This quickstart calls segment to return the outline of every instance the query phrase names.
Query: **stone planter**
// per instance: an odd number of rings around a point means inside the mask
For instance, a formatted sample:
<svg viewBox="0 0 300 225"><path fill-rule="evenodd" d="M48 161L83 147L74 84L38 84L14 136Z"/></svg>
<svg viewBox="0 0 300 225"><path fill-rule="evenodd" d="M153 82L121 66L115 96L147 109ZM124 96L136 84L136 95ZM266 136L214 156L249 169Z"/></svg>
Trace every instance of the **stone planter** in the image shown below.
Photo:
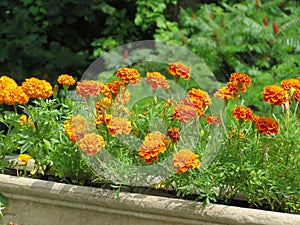
<svg viewBox="0 0 300 225"><path fill-rule="evenodd" d="M193 201L139 194L121 192L116 198L116 192L109 190L71 185L47 181L4 175L0 174L0 192L8 198L9 202L9 206L4 210L4 214L8 222L11 221L23 225L56 225L61 224L84 225L154 225L213 225L234 224L273 225L288 224L293 225L300 224L300 215L296 215L228 206L212 204L203 209L201 204Z"/></svg>

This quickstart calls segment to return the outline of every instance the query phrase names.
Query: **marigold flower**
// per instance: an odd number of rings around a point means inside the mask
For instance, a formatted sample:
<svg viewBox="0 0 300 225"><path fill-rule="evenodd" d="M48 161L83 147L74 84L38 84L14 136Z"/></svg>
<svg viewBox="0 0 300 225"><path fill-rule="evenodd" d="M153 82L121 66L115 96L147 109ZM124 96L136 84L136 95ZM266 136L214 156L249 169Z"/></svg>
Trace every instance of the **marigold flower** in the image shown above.
<svg viewBox="0 0 300 225"><path fill-rule="evenodd" d="M151 164L152 162L158 160L158 156L159 154L164 152L167 148L169 143L165 135L158 131L151 133L147 134L147 135L144 140L138 151L138 155L140 156L140 159L144 159L147 164Z"/></svg>
<svg viewBox="0 0 300 225"><path fill-rule="evenodd" d="M109 124L107 124L107 127L109 131L112 135L124 134L128 134L127 135L131 132L132 126L131 127L131 122L126 119L128 118L124 118L116 117L111 120Z"/></svg>
<svg viewBox="0 0 300 225"><path fill-rule="evenodd" d="M189 99L185 98L186 99L182 99L181 103L178 104L175 108L173 118L179 119L180 123L184 123L189 121L193 119L197 116L197 109L193 103Z"/></svg>
<svg viewBox="0 0 300 225"><path fill-rule="evenodd" d="M172 141L172 142L176 143L175 142L179 141L180 137L180 132L178 128L174 127L173 128L169 128L167 131L167 132L166 136L170 138Z"/></svg>
<svg viewBox="0 0 300 225"><path fill-rule="evenodd" d="M114 81L107 83L102 87L101 94L103 94L104 97L113 98L113 94L115 96L119 93L119 89L122 88L123 90L125 86L124 85L122 81L120 80L114 80Z"/></svg>
<svg viewBox="0 0 300 225"><path fill-rule="evenodd" d="M25 92L23 91L22 87L18 86L17 87L10 89L5 89L2 94L4 95L3 98L4 103L8 105L21 104L27 104L29 100L29 98Z"/></svg>
<svg viewBox="0 0 300 225"><path fill-rule="evenodd" d="M270 85L272 86L268 86L264 87L262 94L263 94L263 100L270 103L270 104L277 105L277 106L280 105L285 104L288 100L288 92L283 88L280 86L274 85Z"/></svg>
<svg viewBox="0 0 300 225"><path fill-rule="evenodd" d="M74 85L76 81L75 80L73 77L67 74L63 74L59 76L57 80L59 83L60 84L69 86Z"/></svg>
<svg viewBox="0 0 300 225"><path fill-rule="evenodd" d="M191 70L188 66L182 63L178 62L173 62L175 63L170 63L168 66L168 72L173 75L178 77L182 77L184 80L188 80L190 78L190 74Z"/></svg>
<svg viewBox="0 0 300 225"><path fill-rule="evenodd" d="M84 80L80 82L77 82L76 93L76 95L78 95L82 97L83 98L85 98L90 95L91 96L97 97L100 93L103 86L103 83L95 80Z"/></svg>
<svg viewBox="0 0 300 225"><path fill-rule="evenodd" d="M24 165L28 163L28 162L32 157L30 155L26 154L19 154L17 159L20 161L22 161L23 166Z"/></svg>
<svg viewBox="0 0 300 225"><path fill-rule="evenodd" d="M105 145L106 144L102 136L95 133L87 133L89 134L85 134L83 138L79 140L78 145L80 150L86 152L87 155L91 155L96 153L100 151Z"/></svg>
<svg viewBox="0 0 300 225"><path fill-rule="evenodd" d="M95 108L98 114L101 113L102 113L103 109L110 107L112 104L112 99L107 97L105 97L101 99L96 102L96 104Z"/></svg>
<svg viewBox="0 0 300 225"><path fill-rule="evenodd" d="M234 130L232 131L228 131L227 133L229 138L236 138L237 136L241 139L245 139L245 136L243 132L241 130L238 134L238 132Z"/></svg>
<svg viewBox="0 0 300 225"><path fill-rule="evenodd" d="M299 101L300 99L300 88L296 88L298 89L295 89L293 96L293 98L297 101Z"/></svg>
<svg viewBox="0 0 300 225"><path fill-rule="evenodd" d="M280 128L279 127L279 123L275 120L269 117L260 117L256 122L256 128L257 128L259 133L270 134L278 134Z"/></svg>
<svg viewBox="0 0 300 225"><path fill-rule="evenodd" d="M195 154L190 150L186 149L182 149L174 154L172 164L172 168L177 171L178 175L179 174L186 172L189 169L193 169L198 168L200 167L200 163L199 156Z"/></svg>
<svg viewBox="0 0 300 225"><path fill-rule="evenodd" d="M24 114L19 118L19 122L21 126L23 126L27 124L28 125L34 126L34 124L26 114Z"/></svg>
<svg viewBox="0 0 300 225"><path fill-rule="evenodd" d="M64 127L66 135L68 136L70 141L72 142L77 140L77 141L82 138L86 132L86 120L83 116L79 115L72 115L68 120L64 121Z"/></svg>
<svg viewBox="0 0 300 225"><path fill-rule="evenodd" d="M254 118L252 110L250 108L242 106L239 106L233 109L232 117L233 116L238 120L243 119L241 120L246 120L253 121Z"/></svg>
<svg viewBox="0 0 300 225"><path fill-rule="evenodd" d="M110 123L112 120L112 115L110 114L99 114L97 119L95 121L95 125L106 124Z"/></svg>
<svg viewBox="0 0 300 225"><path fill-rule="evenodd" d="M211 124L221 124L222 122L220 117L218 117L214 116L210 114L205 118L208 123Z"/></svg>
<svg viewBox="0 0 300 225"><path fill-rule="evenodd" d="M116 74L117 78L118 77L124 81L126 83L136 84L137 83L141 80L141 76L139 72L136 69L132 68L119 68Z"/></svg>
<svg viewBox="0 0 300 225"><path fill-rule="evenodd" d="M199 110L203 111L205 107L210 105L211 104L211 100L207 92L204 91L199 89L192 88L192 89L188 91L188 97L191 101Z"/></svg>
<svg viewBox="0 0 300 225"><path fill-rule="evenodd" d="M156 90L158 87L162 89L168 89L170 87L168 83L168 81L165 76L158 72L147 72L146 75L146 84L150 83L153 90Z"/></svg>
<svg viewBox="0 0 300 225"><path fill-rule="evenodd" d="M116 98L116 102L123 104L127 104L130 100L130 91L127 89L123 89L125 90L121 90L120 93L117 94Z"/></svg>
<svg viewBox="0 0 300 225"><path fill-rule="evenodd" d="M236 72L237 73L232 73L230 77L229 81L233 82L235 81L243 85L245 85L249 87L250 87L250 85L252 81L251 79L247 74Z"/></svg>
<svg viewBox="0 0 300 225"><path fill-rule="evenodd" d="M292 88L298 88L300 84L300 80L296 79L287 79L289 80L285 80L281 81L281 85L284 89L288 91Z"/></svg>
<svg viewBox="0 0 300 225"><path fill-rule="evenodd" d="M51 97L53 94L53 92L51 84L48 82L47 81L38 79L38 78L33 77L25 80L23 83L22 81L22 87L23 91L27 94L29 98L43 98L45 99Z"/></svg>
<svg viewBox="0 0 300 225"><path fill-rule="evenodd" d="M7 88L14 88L18 86L14 79L11 78L7 76L1 76L0 79L0 91L1 91Z"/></svg>
<svg viewBox="0 0 300 225"><path fill-rule="evenodd" d="M219 89L219 90L215 92L214 96L217 98L218 98L222 99L220 98L227 100L231 98L233 99L234 98L234 94L232 90L231 90L226 86Z"/></svg>

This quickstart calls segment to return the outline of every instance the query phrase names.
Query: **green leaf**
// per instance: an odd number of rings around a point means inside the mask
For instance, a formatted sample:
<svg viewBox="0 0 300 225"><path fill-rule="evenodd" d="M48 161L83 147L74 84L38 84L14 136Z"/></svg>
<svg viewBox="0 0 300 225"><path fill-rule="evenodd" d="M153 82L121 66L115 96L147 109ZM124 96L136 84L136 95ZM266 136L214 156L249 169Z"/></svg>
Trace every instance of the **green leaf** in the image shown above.
<svg viewBox="0 0 300 225"><path fill-rule="evenodd" d="M8 205L8 200L4 195L0 193L0 207L7 207Z"/></svg>

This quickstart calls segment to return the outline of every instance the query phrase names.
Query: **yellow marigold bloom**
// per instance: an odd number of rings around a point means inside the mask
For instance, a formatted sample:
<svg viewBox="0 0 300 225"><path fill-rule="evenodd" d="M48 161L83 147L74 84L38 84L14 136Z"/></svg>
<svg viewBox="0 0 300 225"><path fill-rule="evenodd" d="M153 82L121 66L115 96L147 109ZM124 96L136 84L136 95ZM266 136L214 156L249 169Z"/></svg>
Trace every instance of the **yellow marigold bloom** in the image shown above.
<svg viewBox="0 0 300 225"><path fill-rule="evenodd" d="M270 103L270 104L277 105L277 106L280 105L285 104L288 100L288 92L283 88L280 86L274 85L270 85L272 86L268 86L264 87L262 94L263 94L263 100Z"/></svg>
<svg viewBox="0 0 300 225"><path fill-rule="evenodd" d="M106 144L102 136L95 133L87 133L89 134L85 134L83 138L79 140L78 145L80 150L85 152L88 155L96 154L97 152L101 151L102 148L105 147L105 143Z"/></svg>
<svg viewBox="0 0 300 225"><path fill-rule="evenodd" d="M177 171L178 175L179 174L186 172L189 169L193 169L198 168L200 167L200 163L199 156L195 154L190 150L186 149L184 149L179 151L174 154L172 164L172 168Z"/></svg>
<svg viewBox="0 0 300 225"><path fill-rule="evenodd" d="M116 102L123 104L127 104L130 100L130 91L127 89L123 90L121 90L120 93L117 94L116 98Z"/></svg>
<svg viewBox="0 0 300 225"><path fill-rule="evenodd" d="M251 109L247 107L241 106L239 106L233 109L232 117L233 116L238 120L243 119L241 120L246 120L253 121L254 117L254 115Z"/></svg>
<svg viewBox="0 0 300 225"><path fill-rule="evenodd" d="M34 78L25 79L25 80L22 84L22 88L24 92L28 95L29 98L43 98L45 99L50 97L54 94L53 93L52 87L50 83L44 80L42 80L32 77Z"/></svg>
<svg viewBox="0 0 300 225"><path fill-rule="evenodd" d="M71 76L67 74L63 74L59 76L57 80L59 84L66 85L70 86L75 84L76 83L75 79Z"/></svg>
<svg viewBox="0 0 300 225"><path fill-rule="evenodd" d="M176 77L177 76L178 78L181 77L185 80L188 80L190 78L190 74L191 70L188 66L182 63L178 62L173 62L175 63L170 63L168 66L168 72Z"/></svg>
<svg viewBox="0 0 300 225"><path fill-rule="evenodd" d="M28 125L34 126L34 124L26 114L23 114L19 119L19 124L20 122L21 126L23 126L27 124Z"/></svg>
<svg viewBox="0 0 300 225"><path fill-rule="evenodd" d="M274 134L278 134L280 128L279 127L279 123L275 120L270 117L260 117L256 122L256 128L257 128L259 133L270 134L270 135Z"/></svg>
<svg viewBox="0 0 300 225"><path fill-rule="evenodd" d="M72 115L68 120L64 121L64 127L66 135L67 135L72 142L77 140L77 141L82 138L86 132L86 120L83 116L79 115Z"/></svg>
<svg viewBox="0 0 300 225"><path fill-rule="evenodd" d="M211 99L208 94L208 93L202 90L194 88L192 88L192 89L188 91L188 97L191 101L199 110L203 111L205 108L205 107L210 105L211 103Z"/></svg>
<svg viewBox="0 0 300 225"><path fill-rule="evenodd" d="M170 87L168 83L168 81L165 76L158 72L147 72L146 75L146 84L150 83L153 90L156 90L158 87L162 89L168 89Z"/></svg>
<svg viewBox="0 0 300 225"><path fill-rule="evenodd" d="M131 122L126 119L128 118L124 118L116 117L111 120L109 124L107 124L107 127L109 131L112 135L124 134L128 134L130 133L132 128L131 123Z"/></svg>
<svg viewBox="0 0 300 225"><path fill-rule="evenodd" d="M26 154L19 154L18 158L17 158L20 162L21 160L23 165L27 164L30 159L32 158L30 155Z"/></svg>
<svg viewBox="0 0 300 225"><path fill-rule="evenodd" d="M245 136L243 132L241 131L240 130L239 135L237 131L233 130L232 131L228 131L227 133L229 138L236 138L237 136L241 139L245 139Z"/></svg>
<svg viewBox="0 0 300 225"><path fill-rule="evenodd" d="M169 143L166 136L160 132L158 131L151 133L147 134L147 135L144 140L138 151L138 156L139 154L140 159L144 159L147 164L151 164L154 159L154 161L158 160L158 156L159 154L164 152L167 148Z"/></svg>
<svg viewBox="0 0 300 225"><path fill-rule="evenodd" d="M110 114L99 114L97 119L95 121L95 125L106 124L110 123L112 120L112 115Z"/></svg>
<svg viewBox="0 0 300 225"><path fill-rule="evenodd" d="M5 101L5 97L7 93L8 92L13 89L18 87L17 83L11 78L6 76L1 76L0 79L0 104L3 104Z"/></svg>
<svg viewBox="0 0 300 225"><path fill-rule="evenodd" d="M193 119L197 116L197 109L193 103L188 99L182 99L181 103L178 104L175 108L173 118L174 118L178 119L180 123L184 123L189 121Z"/></svg>
<svg viewBox="0 0 300 225"><path fill-rule="evenodd" d="M9 88L5 89L2 94L3 94L3 99L4 103L8 105L21 104L27 104L29 100L29 98L23 90L22 87L18 86L16 87L11 89Z"/></svg>
<svg viewBox="0 0 300 225"><path fill-rule="evenodd" d="M252 81L251 79L247 74L236 72L237 73L232 73L230 77L229 81L233 82L235 81L243 85L245 85L249 87L250 87L250 85Z"/></svg>
<svg viewBox="0 0 300 225"><path fill-rule="evenodd" d="M141 80L141 76L139 72L136 69L132 68L121 68L117 70L116 76L120 78L123 82L128 83L136 84L137 83Z"/></svg>
<svg viewBox="0 0 300 225"><path fill-rule="evenodd" d="M76 95L78 95L82 97L83 98L85 98L90 95L91 96L97 97L100 93L103 86L103 83L95 80L84 80L80 82L77 82L76 93Z"/></svg>

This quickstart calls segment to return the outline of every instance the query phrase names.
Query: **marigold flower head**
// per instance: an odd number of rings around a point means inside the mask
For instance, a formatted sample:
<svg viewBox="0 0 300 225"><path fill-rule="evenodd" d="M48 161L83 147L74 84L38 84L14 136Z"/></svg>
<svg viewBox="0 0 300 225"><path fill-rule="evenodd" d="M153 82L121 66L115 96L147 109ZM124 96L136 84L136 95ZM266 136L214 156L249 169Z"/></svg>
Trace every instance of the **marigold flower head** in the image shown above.
<svg viewBox="0 0 300 225"><path fill-rule="evenodd" d="M299 101L300 99L300 88L296 88L298 89L295 89L293 96L293 98L297 101Z"/></svg>
<svg viewBox="0 0 300 225"><path fill-rule="evenodd" d="M101 113L102 113L102 111L106 108L110 107L112 105L112 101L113 101L111 98L105 97L101 99L96 102L96 104L95 108L98 114Z"/></svg>
<svg viewBox="0 0 300 225"><path fill-rule="evenodd" d="M3 75L5 76L1 76L0 79L0 91L1 91L7 88L14 88L18 86L14 79L10 78L10 77Z"/></svg>
<svg viewBox="0 0 300 225"><path fill-rule="evenodd" d="M275 120L270 117L260 117L256 122L256 128L257 128L259 133L270 134L270 135L274 134L278 134L280 127L279 129L279 125L278 121Z"/></svg>
<svg viewBox="0 0 300 225"><path fill-rule="evenodd" d="M68 120L64 121L64 127L66 135L68 136L70 141L77 141L82 138L86 132L86 126L87 122L85 118L83 116L79 115L72 115Z"/></svg>
<svg viewBox="0 0 300 225"><path fill-rule="evenodd" d="M170 138L172 141L172 142L176 143L175 142L179 141L180 137L180 132L178 128L174 127L173 128L169 128L167 131L167 132L166 136Z"/></svg>
<svg viewBox="0 0 300 225"><path fill-rule="evenodd" d="M190 150L186 149L182 149L174 154L172 164L172 168L177 171L178 175L179 174L186 172L189 169L193 169L198 168L200 167L200 163L199 156L195 154Z"/></svg>
<svg viewBox="0 0 300 225"><path fill-rule="evenodd" d="M24 165L28 163L28 162L32 157L28 154L19 154L17 159L20 161L22 161L23 166Z"/></svg>
<svg viewBox="0 0 300 225"><path fill-rule="evenodd" d="M139 72L136 69L132 68L119 68L116 74L117 78L118 77L123 81L126 83L136 84L137 83L141 80L141 76Z"/></svg>
<svg viewBox="0 0 300 225"><path fill-rule="evenodd" d="M130 100L130 91L127 89L123 89L125 90L121 90L117 95L116 98L116 102L123 104L127 104Z"/></svg>
<svg viewBox="0 0 300 225"><path fill-rule="evenodd" d="M285 104L288 100L288 92L283 88L280 86L274 85L270 85L272 86L268 86L264 87L262 94L263 94L263 100L270 103L270 104L277 105L277 106L280 105Z"/></svg>
<svg viewBox="0 0 300 225"><path fill-rule="evenodd" d="M175 63L170 63L168 66L168 72L173 75L178 77L182 77L184 80L188 80L190 78L190 74L191 70L188 66L182 63L178 62L173 62Z"/></svg>
<svg viewBox="0 0 300 225"><path fill-rule="evenodd" d="M285 80L281 81L281 85L284 89L288 91L292 88L299 88L300 86L299 87L300 83L300 80L296 79L287 79L289 80Z"/></svg>
<svg viewBox="0 0 300 225"><path fill-rule="evenodd" d="M207 92L204 91L199 89L192 88L192 89L188 91L188 97L191 101L199 110L203 111L205 107L210 105L211 104L211 100Z"/></svg>
<svg viewBox="0 0 300 225"><path fill-rule="evenodd" d="M232 90L231 90L226 86L224 87L223 87L216 91L214 95L216 98L223 99L227 100L231 98L233 99L234 98L234 94Z"/></svg>
<svg viewBox="0 0 300 225"><path fill-rule="evenodd" d="M246 120L253 121L254 117L252 110L250 108L242 106L239 106L233 109L232 117L233 116L238 120L243 119L241 120Z"/></svg>
<svg viewBox="0 0 300 225"><path fill-rule="evenodd" d="M21 117L19 118L19 122L21 126L30 125L30 126L34 126L34 124L26 114L25 114L21 115Z"/></svg>
<svg viewBox="0 0 300 225"><path fill-rule="evenodd" d="M95 121L95 125L106 124L110 123L112 120L112 115L110 114L99 114L97 119Z"/></svg>
<svg viewBox="0 0 300 225"><path fill-rule="evenodd" d="M100 93L103 86L103 83L95 80L84 80L80 82L77 82L76 93L76 95L78 95L82 97L82 98L86 98L88 96L92 96L97 97Z"/></svg>
<svg viewBox="0 0 300 225"><path fill-rule="evenodd" d="M102 136L95 133L86 133L83 138L79 140L78 145L80 150L85 152L88 155L96 154L97 152L101 151L102 148L105 147L105 143L106 144Z"/></svg>
<svg viewBox="0 0 300 225"><path fill-rule="evenodd" d="M101 94L103 94L104 97L113 98L113 94L115 97L119 92L120 88L123 89L124 89L125 86L121 80L114 80L114 81L107 83L102 87Z"/></svg>
<svg viewBox="0 0 300 225"><path fill-rule="evenodd" d="M165 76L158 72L147 72L146 75L146 84L150 83L153 90L156 90L158 87L162 89L168 89L170 87L168 83L168 81Z"/></svg>
<svg viewBox="0 0 300 225"><path fill-rule="evenodd" d="M22 83L22 87L23 91L27 94L29 98L41 98L45 99L51 97L53 94L53 90L51 84L48 82L47 81L38 79L39 78L31 77L33 78L28 78L23 82Z"/></svg>
<svg viewBox="0 0 300 225"><path fill-rule="evenodd" d="M178 119L180 123L184 123L189 121L193 119L197 116L197 111L198 111L194 104L192 103L190 99L184 98L186 99L182 99L181 103L178 104L175 108L173 118L174 118Z"/></svg>
<svg viewBox="0 0 300 225"><path fill-rule="evenodd" d="M243 85L247 85L245 86L250 87L250 85L252 81L251 79L247 74L236 72L237 73L232 73L230 77L229 81L233 82L235 81Z"/></svg>
<svg viewBox="0 0 300 225"><path fill-rule="evenodd" d="M2 99L4 103L8 105L21 104L27 104L29 100L29 98L25 92L23 91L22 87L18 86L12 89L9 88L5 89L2 93L3 99Z"/></svg>
<svg viewBox="0 0 300 225"><path fill-rule="evenodd" d="M131 123L127 118L116 117L112 119L108 125L107 123L107 127L109 131L112 135L124 134L128 135L131 131L132 128Z"/></svg>
<svg viewBox="0 0 300 225"><path fill-rule="evenodd" d="M220 117L218 117L214 116L210 114L205 118L208 123L211 124L221 124L222 122Z"/></svg>
<svg viewBox="0 0 300 225"><path fill-rule="evenodd" d="M57 80L59 84L70 86L75 84L76 83L75 79L71 76L67 74L63 74L59 76Z"/></svg>
<svg viewBox="0 0 300 225"><path fill-rule="evenodd" d="M147 164L151 164L153 160L154 161L158 160L158 156L159 154L164 152L167 148L169 143L166 136L160 132L158 131L151 133L147 134L147 135L144 140L138 151L138 156L139 154L140 159L144 159Z"/></svg>
<svg viewBox="0 0 300 225"><path fill-rule="evenodd" d="M245 139L245 136L243 132L241 131L239 131L239 134L237 131L233 130L232 131L228 131L227 133L229 138L237 138L237 137L241 139Z"/></svg>

